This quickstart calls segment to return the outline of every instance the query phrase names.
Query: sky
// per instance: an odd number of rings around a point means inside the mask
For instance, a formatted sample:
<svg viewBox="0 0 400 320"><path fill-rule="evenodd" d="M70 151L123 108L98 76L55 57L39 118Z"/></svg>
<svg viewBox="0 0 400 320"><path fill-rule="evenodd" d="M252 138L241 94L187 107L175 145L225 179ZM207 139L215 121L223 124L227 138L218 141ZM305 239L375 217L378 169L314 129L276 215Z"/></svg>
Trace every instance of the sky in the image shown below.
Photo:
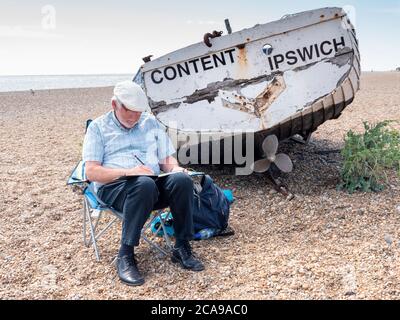
<svg viewBox="0 0 400 320"><path fill-rule="evenodd" d="M361 51L362 67L364 71L378 71L393 70L400 66L400 0L368 1L370 0L326 1L305 0L301 1L281 0L277 1L261 0L212 0L193 1L173 0L167 1L155 0L139 1L115 0L111 1L75 0L64 1L54 0L0 0L0 75L95 74L105 74L116 73L133 74L143 63L142 58L149 55L160 56L202 40L204 34L213 30L223 30L226 35L224 19L229 18L233 31L239 30L279 19L286 14L326 7L346 7L355 23Z"/></svg>

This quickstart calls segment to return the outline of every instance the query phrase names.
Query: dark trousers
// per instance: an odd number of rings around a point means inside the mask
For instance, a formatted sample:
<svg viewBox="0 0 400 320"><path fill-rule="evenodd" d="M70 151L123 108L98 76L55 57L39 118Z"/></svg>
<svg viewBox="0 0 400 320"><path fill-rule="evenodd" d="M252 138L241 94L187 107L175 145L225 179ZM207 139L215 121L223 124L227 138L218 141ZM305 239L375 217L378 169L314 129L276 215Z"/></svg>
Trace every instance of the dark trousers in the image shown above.
<svg viewBox="0 0 400 320"><path fill-rule="evenodd" d="M176 173L156 180L145 176L140 176L124 181L117 181L101 186L98 191L99 198L108 205L123 213L122 233L121 242L123 244L133 246L138 246L142 229L152 210L154 210L170 207L173 218L173 224L176 239L189 240L193 239L193 183L191 177L184 173Z"/></svg>

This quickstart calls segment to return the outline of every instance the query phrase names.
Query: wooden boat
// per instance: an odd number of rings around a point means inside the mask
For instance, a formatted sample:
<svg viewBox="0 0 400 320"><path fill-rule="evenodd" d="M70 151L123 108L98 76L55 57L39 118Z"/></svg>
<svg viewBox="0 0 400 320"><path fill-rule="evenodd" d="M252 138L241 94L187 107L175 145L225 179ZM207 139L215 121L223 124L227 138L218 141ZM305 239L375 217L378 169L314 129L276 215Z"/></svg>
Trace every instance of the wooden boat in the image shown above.
<svg viewBox="0 0 400 320"><path fill-rule="evenodd" d="M274 134L282 141L297 134L306 138L327 120L338 118L342 112L353 100L360 85L360 55L354 27L342 8L323 8L285 16L279 20L222 36L217 32L206 34L203 41L178 50L153 60L147 59L134 80L142 84L147 94L152 111L160 122L164 124L171 135L178 134L177 147L186 146L203 141L199 136L209 136L212 141L235 135L239 132L253 132L256 137L255 149L259 150L264 137Z"/></svg>

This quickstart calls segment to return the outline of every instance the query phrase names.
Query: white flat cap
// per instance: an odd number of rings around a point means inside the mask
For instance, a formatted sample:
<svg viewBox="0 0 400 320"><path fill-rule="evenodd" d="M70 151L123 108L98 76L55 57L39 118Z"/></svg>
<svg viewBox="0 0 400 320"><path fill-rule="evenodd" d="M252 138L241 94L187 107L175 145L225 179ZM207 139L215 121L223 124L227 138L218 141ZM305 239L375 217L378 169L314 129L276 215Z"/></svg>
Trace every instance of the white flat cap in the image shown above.
<svg viewBox="0 0 400 320"><path fill-rule="evenodd" d="M128 80L129 81L124 81L116 84L114 88L114 95L128 110L139 112L150 111L148 100L142 88L137 84L133 82Z"/></svg>

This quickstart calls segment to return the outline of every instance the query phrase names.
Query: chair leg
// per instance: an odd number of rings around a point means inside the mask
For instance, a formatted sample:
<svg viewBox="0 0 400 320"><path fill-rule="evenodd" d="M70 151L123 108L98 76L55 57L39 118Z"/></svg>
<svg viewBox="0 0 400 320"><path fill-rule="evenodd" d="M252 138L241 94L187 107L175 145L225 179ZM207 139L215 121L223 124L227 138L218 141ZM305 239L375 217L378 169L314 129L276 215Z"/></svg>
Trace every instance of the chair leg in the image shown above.
<svg viewBox="0 0 400 320"><path fill-rule="evenodd" d="M157 211L159 212L156 214L152 214L152 216L148 223L144 226L142 230L141 235L144 241L148 243L148 244L159 252L164 256L168 256L168 255L172 250L172 246L170 238L167 233L166 226L165 228L164 220L161 215L161 211ZM157 231L156 229L155 235L159 234L158 233L162 228L163 233L163 237L166 243L167 250L163 248L157 244L153 241L150 240L145 234L146 230L150 228L155 219L159 217L160 218L160 222L161 222L159 227Z"/></svg>
<svg viewBox="0 0 400 320"><path fill-rule="evenodd" d="M87 221L86 214L87 207L86 203L86 199L84 197L83 200L83 208L82 212L83 224L83 241L85 246L88 246L87 241L86 224L87 224L86 219Z"/></svg>
<svg viewBox="0 0 400 320"><path fill-rule="evenodd" d="M100 261L100 256L97 244L95 232L99 221L101 217L101 213L99 216L97 220L95 225L93 225L93 223L91 215L90 204L89 206L88 201L85 197L84 200L84 215L83 220L84 220L83 224L84 232L83 230L84 238L84 242L87 247L89 247L92 242L95 253L97 261ZM87 240L86 231L86 226L87 220L89 223L90 232L90 236L89 240Z"/></svg>
<svg viewBox="0 0 400 320"><path fill-rule="evenodd" d="M154 215L152 212L152 215L148 222L143 228L141 232L141 236L145 242L147 242L149 245L160 253L163 255L161 256L167 256L168 254L165 250L155 243L148 238L145 234L146 230L150 228L152 223L156 219L157 215Z"/></svg>
<svg viewBox="0 0 400 320"><path fill-rule="evenodd" d="M168 256L172 250L173 247L169 236L168 236L166 227L160 211L159 210L156 214L152 213L152 216L148 223L144 226L141 232L141 235L144 241L146 242L153 248L164 256ZM107 231L119 218L114 216L114 219L106 225L104 229L100 231L96 234L99 222L102 216L101 210L98 218L94 221L91 214L91 208L89 202L86 197L84 197L83 212L83 238L85 246L89 247L92 243L94 249L97 261L100 261L100 255L98 246L97 241L103 233ZM163 248L156 243L150 239L145 235L145 231L150 228L154 220L159 217L161 222L156 234L162 229L163 233L163 238L166 244L166 249ZM90 235L87 234L87 227L89 227Z"/></svg>
<svg viewBox="0 0 400 320"><path fill-rule="evenodd" d="M101 231L95 236L96 240L105 232L119 219L118 217L114 217L114 219L106 225L102 231Z"/></svg>
<svg viewBox="0 0 400 320"><path fill-rule="evenodd" d="M87 225L88 219L87 217L90 212L87 212L90 210L88 205L87 202L86 198L84 198L83 201L83 212L82 210L83 216L83 241L85 246L89 248L91 240L90 235L88 238L87 231Z"/></svg>
<svg viewBox="0 0 400 320"><path fill-rule="evenodd" d="M160 219L162 230L163 228L163 237L166 243L166 245L169 251L172 251L173 246L170 239L169 235L167 233L166 228L164 222L164 218L163 220L160 214ZM168 216L168 214L166 218L167 220Z"/></svg>

